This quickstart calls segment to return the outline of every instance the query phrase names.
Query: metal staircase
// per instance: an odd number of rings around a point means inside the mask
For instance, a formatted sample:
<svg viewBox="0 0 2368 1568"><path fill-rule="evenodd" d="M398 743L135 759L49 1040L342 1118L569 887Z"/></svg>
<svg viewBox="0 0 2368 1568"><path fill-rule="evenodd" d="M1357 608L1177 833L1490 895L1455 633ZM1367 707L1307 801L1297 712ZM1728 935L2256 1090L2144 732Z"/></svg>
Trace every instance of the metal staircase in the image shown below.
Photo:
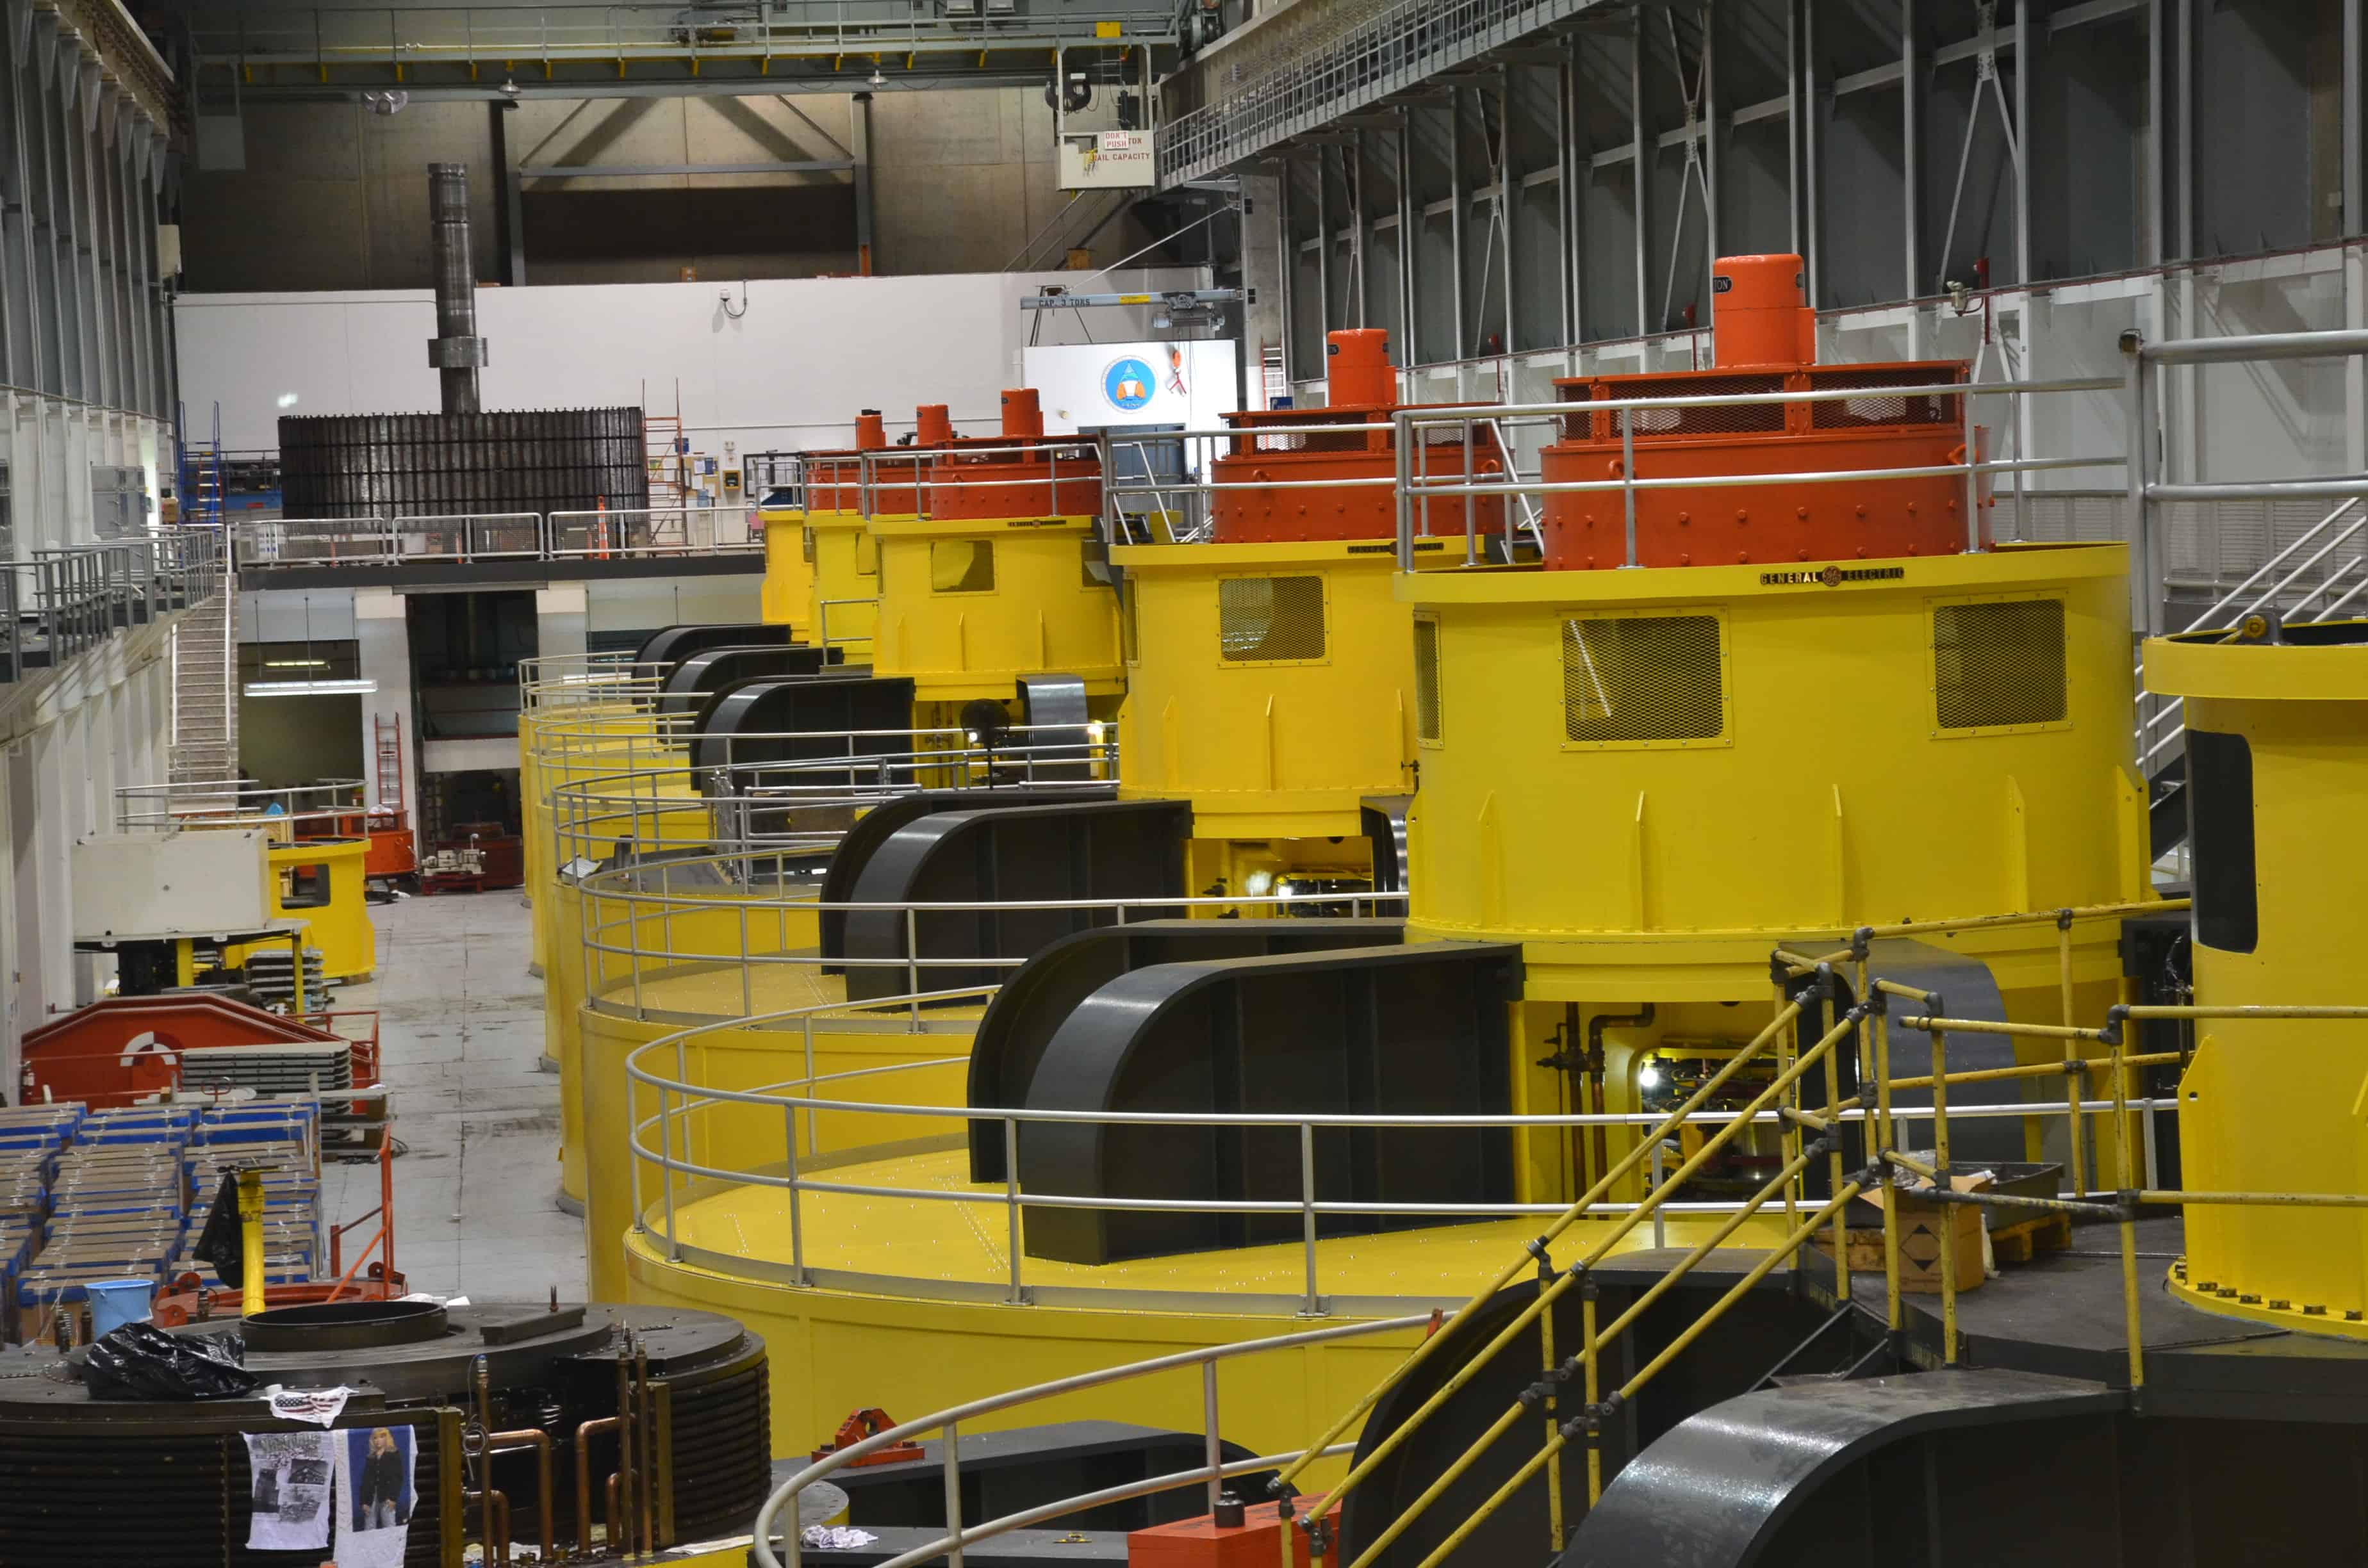
<svg viewBox="0 0 2368 1568"><path fill-rule="evenodd" d="M218 527L223 521L224 505L220 404L213 404L211 434L207 441L192 441L188 433L185 407L176 406L179 416L178 437L180 456L178 483L183 522Z"/></svg>
<svg viewBox="0 0 2368 1568"><path fill-rule="evenodd" d="M220 589L206 600L191 606L175 626L173 636L173 712L170 777L174 784L228 780L238 775L237 693L235 680L234 582L226 570Z"/></svg>

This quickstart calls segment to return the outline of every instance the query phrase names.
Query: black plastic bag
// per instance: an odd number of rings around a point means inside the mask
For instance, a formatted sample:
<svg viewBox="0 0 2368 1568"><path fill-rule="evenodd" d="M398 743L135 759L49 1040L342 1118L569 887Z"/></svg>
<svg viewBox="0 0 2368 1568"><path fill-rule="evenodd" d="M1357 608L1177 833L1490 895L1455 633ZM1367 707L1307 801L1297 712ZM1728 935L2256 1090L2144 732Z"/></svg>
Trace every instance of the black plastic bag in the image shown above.
<svg viewBox="0 0 2368 1568"><path fill-rule="evenodd" d="M259 1386L261 1380L243 1368L244 1344L236 1335L176 1335L145 1322L126 1324L96 1340L87 1350L84 1379L94 1399L183 1402L248 1394Z"/></svg>
<svg viewBox="0 0 2368 1568"><path fill-rule="evenodd" d="M235 1170L225 1171L213 1200L209 1217L190 1252L199 1259L211 1264L224 1285L238 1286L243 1281L244 1232L238 1210L238 1178Z"/></svg>

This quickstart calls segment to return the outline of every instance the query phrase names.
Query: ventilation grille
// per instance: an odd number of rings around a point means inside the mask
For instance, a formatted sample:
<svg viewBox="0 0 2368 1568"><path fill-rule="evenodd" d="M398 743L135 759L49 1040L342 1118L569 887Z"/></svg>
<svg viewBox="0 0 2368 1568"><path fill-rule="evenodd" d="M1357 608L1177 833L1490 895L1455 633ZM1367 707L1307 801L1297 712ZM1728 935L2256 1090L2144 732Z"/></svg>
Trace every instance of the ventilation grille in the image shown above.
<svg viewBox="0 0 2368 1568"><path fill-rule="evenodd" d="M1936 722L1943 730L1969 730L2061 722L2067 716L2064 602L2053 597L1938 606L1933 611L1932 636Z"/></svg>
<svg viewBox="0 0 2368 1568"><path fill-rule="evenodd" d="M1890 370L1871 370L1855 368L1813 369L1809 373L1811 386L1821 391L1865 387L1871 395L1810 403L1812 426L1819 430L1907 426L1957 426L1963 417L1958 397L1946 394L1900 395L1884 389L1927 386L1956 379L1952 368L1939 364Z"/></svg>
<svg viewBox="0 0 2368 1568"><path fill-rule="evenodd" d="M1440 674L1439 626L1435 619L1418 617L1414 623L1415 687L1417 739L1436 743L1442 739Z"/></svg>
<svg viewBox="0 0 2368 1568"><path fill-rule="evenodd" d="M1720 619L1709 614L1563 619L1562 624L1565 727L1568 741L1588 744L1718 740L1726 729Z"/></svg>
<svg viewBox="0 0 2368 1568"><path fill-rule="evenodd" d="M1318 661L1326 655L1324 586L1320 576L1222 579L1219 585L1220 658L1230 663Z"/></svg>
<svg viewBox="0 0 2368 1568"><path fill-rule="evenodd" d="M1785 392L1787 379L1781 373L1687 376L1668 379L1638 378L1595 383L1568 383L1557 386L1560 402L1614 401L1656 397L1725 397ZM1785 429L1786 405L1780 403L1656 408L1623 411L1634 420L1636 439L1725 434L1776 433ZM1566 415L1563 421L1565 440L1618 440L1623 410Z"/></svg>
<svg viewBox="0 0 2368 1568"><path fill-rule="evenodd" d="M941 540L932 541L930 549L931 587L937 593L990 593L995 587L994 545L990 540Z"/></svg>

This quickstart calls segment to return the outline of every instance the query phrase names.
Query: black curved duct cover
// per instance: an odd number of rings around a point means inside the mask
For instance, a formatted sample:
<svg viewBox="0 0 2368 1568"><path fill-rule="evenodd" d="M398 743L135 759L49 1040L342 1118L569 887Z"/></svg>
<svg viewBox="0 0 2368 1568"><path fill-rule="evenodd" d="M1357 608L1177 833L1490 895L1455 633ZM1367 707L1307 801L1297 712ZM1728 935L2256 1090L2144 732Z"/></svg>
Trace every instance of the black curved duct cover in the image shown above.
<svg viewBox="0 0 2368 1568"><path fill-rule="evenodd" d="M793 642L775 645L726 645L706 649L677 660L660 688L659 710L670 713L698 713L716 693L738 682L766 676L817 674L829 663L821 648Z"/></svg>
<svg viewBox="0 0 2368 1568"><path fill-rule="evenodd" d="M674 624L653 632L636 652L633 662L646 672L667 676L679 661L708 649L727 646L757 647L787 645L792 642L791 628L785 624L750 623Z"/></svg>
<svg viewBox="0 0 2368 1568"><path fill-rule="evenodd" d="M1016 1107L1024 1104L1044 1050L1069 1015L1098 989L1122 974L1156 964L1397 945L1405 939L1403 919L1273 918L1236 920L1191 919L1133 922L1078 933L1053 941L1009 976L990 1002L973 1038L969 1063L968 1103L974 1107ZM1004 1124L996 1119L971 1122L972 1180L1002 1181L1006 1173Z"/></svg>
<svg viewBox="0 0 2368 1568"><path fill-rule="evenodd" d="M735 768L730 788L743 789L752 782L743 765L904 756L912 750L913 681L906 677L873 677L862 667L833 666L827 674L758 678L734 687L707 710L705 722L693 740L692 763L699 769ZM821 788L846 788L880 781L880 767L857 764L846 769L801 770L778 781ZM701 778L701 788L712 793L719 787L715 779Z"/></svg>
<svg viewBox="0 0 2368 1568"><path fill-rule="evenodd" d="M819 897L824 905L854 902L861 874L874 854L894 833L923 817L947 811L1003 810L1045 805L1076 804L1115 799L1116 784L1099 789L1076 788L1055 790L1018 788L926 790L883 801L852 822L832 854ZM820 952L825 960L844 959L846 912L825 907L819 914ZM825 972L839 972L839 965L825 965Z"/></svg>
<svg viewBox="0 0 2368 1568"><path fill-rule="evenodd" d="M1025 1100L1030 1108L1224 1113L1428 1115L1509 1112L1509 1002L1519 996L1522 972L1520 945L1446 942L1325 953L1161 964L1120 975L1071 1011L1045 1048ZM1304 1186L1298 1129L1022 1123L1019 1175L1023 1191L1092 1198L1299 1201ZM1314 1136L1316 1198L1327 1201L1506 1203L1515 1191L1511 1138L1503 1129L1317 1129ZM1301 1234L1301 1214L1029 1208L1025 1248L1030 1256L1083 1264L1275 1242ZM1440 1223L1435 1216L1321 1215L1319 1234L1349 1234Z"/></svg>
<svg viewBox="0 0 2368 1568"><path fill-rule="evenodd" d="M854 902L886 903L1144 900L1126 913L1129 920L1180 915L1181 906L1158 903L1184 893L1184 849L1193 824L1189 802L1178 801L1064 801L1056 804L939 812L918 819L893 832L871 857L857 881ZM921 960L1026 958L1063 935L1119 921L1112 908L1022 909L920 912L910 917ZM1009 966L930 963L908 971L905 912L850 911L844 930L849 1001L901 996L916 987L928 992L996 985L1009 976Z"/></svg>

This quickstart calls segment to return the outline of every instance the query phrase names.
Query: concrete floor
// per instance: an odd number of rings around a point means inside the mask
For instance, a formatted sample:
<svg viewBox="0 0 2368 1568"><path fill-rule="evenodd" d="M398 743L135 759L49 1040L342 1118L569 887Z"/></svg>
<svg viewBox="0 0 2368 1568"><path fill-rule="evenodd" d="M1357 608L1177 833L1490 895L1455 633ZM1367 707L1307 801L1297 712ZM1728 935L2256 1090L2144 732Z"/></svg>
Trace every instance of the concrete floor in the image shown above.
<svg viewBox="0 0 2368 1568"><path fill-rule="evenodd" d="M416 1290L488 1301L543 1301L554 1285L565 1301L584 1299L586 1274L582 1224L558 1208L559 1077L538 1069L544 1045L542 983L527 973L530 951L529 914L515 891L415 899L370 909L379 954L374 982L340 988L336 1006L379 1008L383 1077L393 1092L395 1131L409 1150L394 1161L396 1264ZM330 1222L359 1219L379 1202L379 1175L375 1165L336 1165L323 1173ZM374 1227L367 1224L348 1236L349 1244L366 1241Z"/></svg>

